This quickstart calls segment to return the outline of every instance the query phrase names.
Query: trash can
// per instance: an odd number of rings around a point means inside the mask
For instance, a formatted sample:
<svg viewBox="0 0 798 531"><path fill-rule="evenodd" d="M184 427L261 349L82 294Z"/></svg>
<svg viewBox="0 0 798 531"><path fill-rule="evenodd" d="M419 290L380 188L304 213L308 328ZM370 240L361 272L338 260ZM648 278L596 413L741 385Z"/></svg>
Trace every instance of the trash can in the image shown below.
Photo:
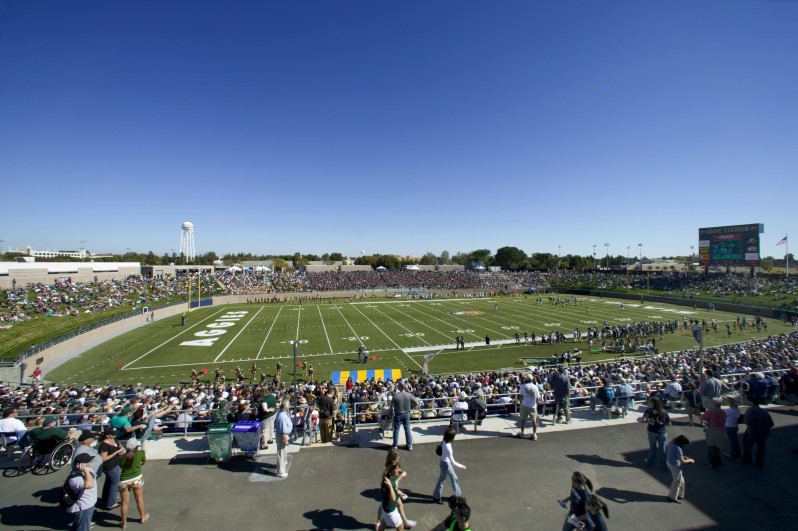
<svg viewBox="0 0 798 531"><path fill-rule="evenodd" d="M231 431L232 425L228 423L224 424L214 424L209 427L206 433L209 447L210 457L220 463L227 462L231 458L232 452L232 436Z"/></svg>
<svg viewBox="0 0 798 531"><path fill-rule="evenodd" d="M239 421L232 428L233 437L240 451L245 454L251 457L257 454L260 448L261 432L262 423L258 421Z"/></svg>

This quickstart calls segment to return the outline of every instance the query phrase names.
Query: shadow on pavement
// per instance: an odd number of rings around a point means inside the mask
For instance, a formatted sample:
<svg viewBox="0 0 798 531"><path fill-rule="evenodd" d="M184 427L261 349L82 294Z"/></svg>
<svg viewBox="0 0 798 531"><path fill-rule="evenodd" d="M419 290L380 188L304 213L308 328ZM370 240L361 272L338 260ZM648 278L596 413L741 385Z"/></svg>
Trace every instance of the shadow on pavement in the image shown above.
<svg viewBox="0 0 798 531"><path fill-rule="evenodd" d="M363 523L352 517L345 514L340 509L325 509L305 512L303 516L311 521L313 526L312 530L356 530L372 528L374 523ZM376 506L375 508L375 518L376 516Z"/></svg>

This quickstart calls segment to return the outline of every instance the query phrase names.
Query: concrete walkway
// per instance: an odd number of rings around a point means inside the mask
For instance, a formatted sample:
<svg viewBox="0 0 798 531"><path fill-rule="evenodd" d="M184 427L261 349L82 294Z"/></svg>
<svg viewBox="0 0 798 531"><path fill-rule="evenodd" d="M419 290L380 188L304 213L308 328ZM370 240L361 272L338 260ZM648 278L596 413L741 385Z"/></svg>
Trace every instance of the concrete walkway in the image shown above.
<svg viewBox="0 0 798 531"><path fill-rule="evenodd" d="M669 437L685 433L693 442L685 452L699 463L686 469L687 497L681 506L665 502L671 474L642 464L648 449L644 426L635 422L635 413L624 419L600 420L583 411L575 414L572 425L552 425L546 421L536 442L509 437L515 432L514 417L488 418L479 433L465 432L454 441L455 458L469 468L458 473L463 491L473 509L473 530L560 529L565 513L555 502L568 494L571 471L580 470L594 481L594 490L610 505L609 528L615 530L637 530L651 525L659 531L691 529L751 530L794 529L798 511L794 498L794 479L798 473L798 457L788 451L798 445L798 410L784 406L769 408L776 425L768 445L768 455L764 471L725 459L723 471L708 470L703 464L706 449L701 428L687 426L682 416L676 413ZM202 437L166 438L148 445L149 462L144 467L146 507L151 516L145 527L160 530L250 529L287 530L328 529L372 529L378 507L380 476L390 439L380 439L376 427L359 431L361 447L324 445L291 448L288 479L274 478L275 456L269 451L253 459L238 456L223 464L208 463ZM66 529L66 519L54 503L66 471L36 476L7 477L4 469L0 529ZM412 425L415 444L413 452L401 451L402 467L409 472L401 487L410 495L405 508L409 517L419 521L418 529L430 529L448 514L446 507L433 504L430 497L438 477L438 459L433 450L446 426L445 422ZM119 526L119 509L95 514L96 529ZM143 529L133 507L127 529ZM444 498L452 493L451 485L445 484Z"/></svg>

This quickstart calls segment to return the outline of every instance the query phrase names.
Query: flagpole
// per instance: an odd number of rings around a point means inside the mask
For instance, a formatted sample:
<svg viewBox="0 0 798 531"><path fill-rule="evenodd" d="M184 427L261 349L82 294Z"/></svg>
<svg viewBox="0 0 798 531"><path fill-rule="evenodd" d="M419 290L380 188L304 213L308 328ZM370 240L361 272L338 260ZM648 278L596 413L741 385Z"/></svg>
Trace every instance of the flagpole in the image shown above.
<svg viewBox="0 0 798 531"><path fill-rule="evenodd" d="M786 243L785 242L786 248L786 278L788 281L789 277L789 246L788 233L785 237Z"/></svg>

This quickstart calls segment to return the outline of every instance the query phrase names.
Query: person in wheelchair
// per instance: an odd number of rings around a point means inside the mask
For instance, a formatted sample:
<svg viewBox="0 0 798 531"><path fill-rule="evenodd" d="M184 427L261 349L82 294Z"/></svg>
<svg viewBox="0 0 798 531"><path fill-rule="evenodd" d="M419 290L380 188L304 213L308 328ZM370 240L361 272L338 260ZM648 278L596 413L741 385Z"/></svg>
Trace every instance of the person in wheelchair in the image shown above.
<svg viewBox="0 0 798 531"><path fill-rule="evenodd" d="M64 441L68 438L73 439L77 439L81 434L72 428L69 432L61 428L55 426L58 421L58 417L50 415L44 418L43 426L31 429L27 434L36 451L41 454L50 452L60 443ZM49 452L44 452L41 450L50 448Z"/></svg>

